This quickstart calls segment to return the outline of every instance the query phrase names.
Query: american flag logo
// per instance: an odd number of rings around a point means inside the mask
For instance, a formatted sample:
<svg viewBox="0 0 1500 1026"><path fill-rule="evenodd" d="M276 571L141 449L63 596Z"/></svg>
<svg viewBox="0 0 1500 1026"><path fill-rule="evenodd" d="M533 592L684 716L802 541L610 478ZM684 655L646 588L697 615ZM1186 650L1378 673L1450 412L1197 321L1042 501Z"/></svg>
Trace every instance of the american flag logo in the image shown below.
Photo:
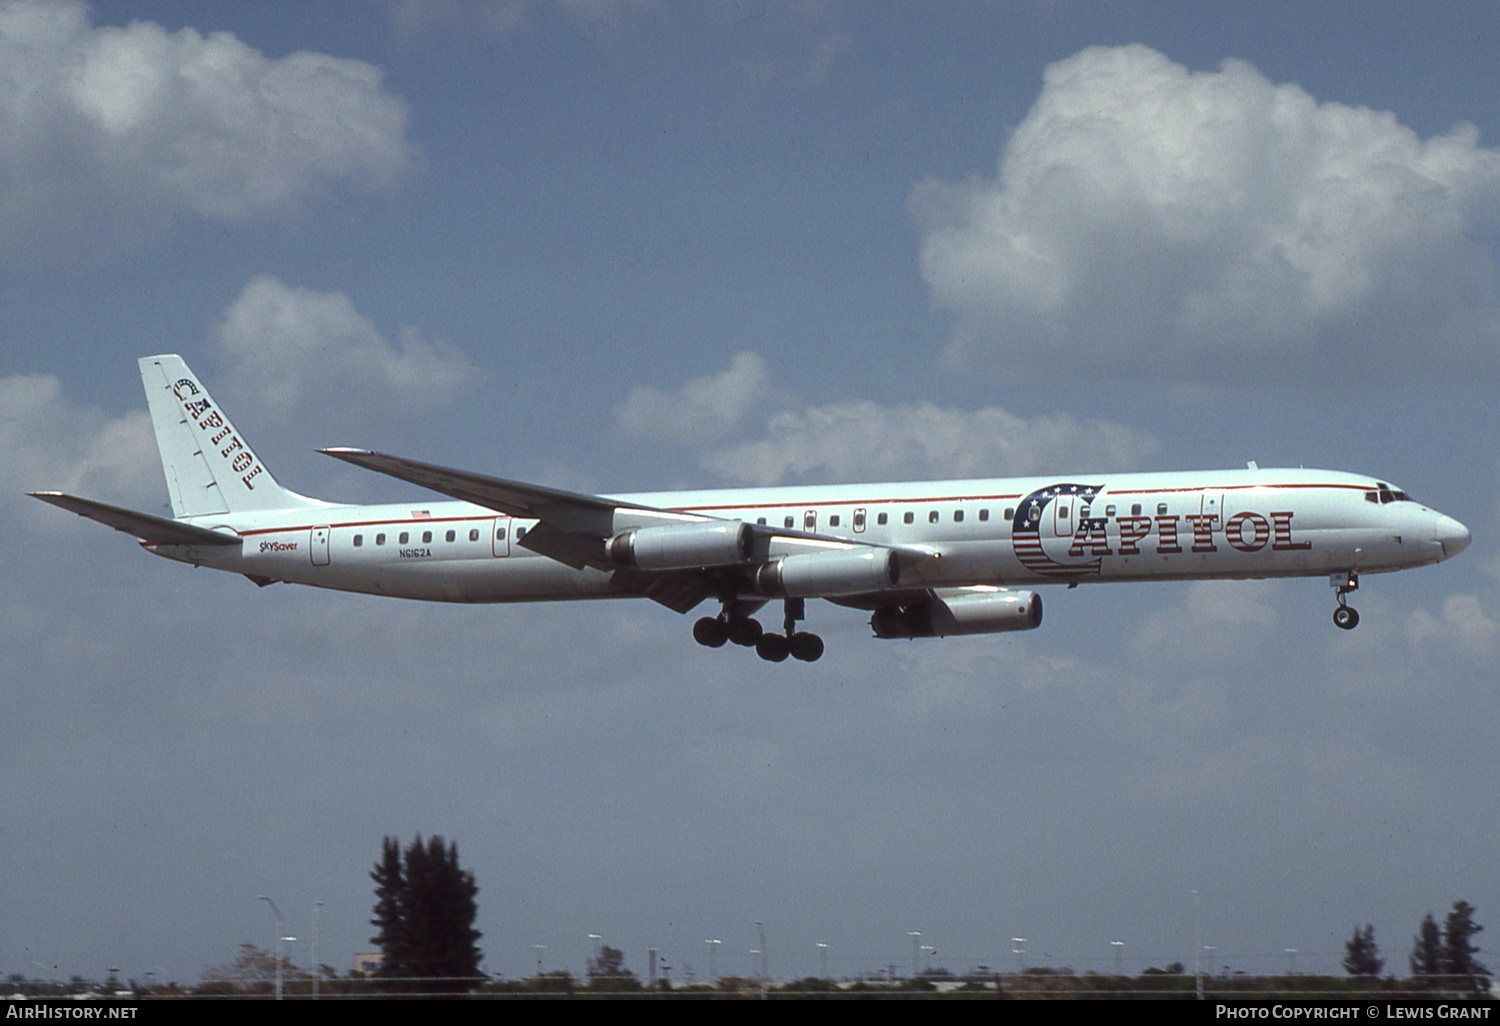
<svg viewBox="0 0 1500 1026"><path fill-rule="evenodd" d="M1081 576L1100 573L1101 559L1097 558L1074 564L1062 564L1055 561L1044 552L1042 546L1041 529L1047 507L1060 498L1076 498L1080 506L1091 503L1104 489L1104 485L1090 485L1071 483L1058 483L1030 493L1017 505L1012 525L1012 543L1017 557L1027 569L1039 575L1053 577Z"/></svg>
<svg viewBox="0 0 1500 1026"><path fill-rule="evenodd" d="M410 511L412 519L422 519L431 518L431 514L429 510L414 510Z"/></svg>

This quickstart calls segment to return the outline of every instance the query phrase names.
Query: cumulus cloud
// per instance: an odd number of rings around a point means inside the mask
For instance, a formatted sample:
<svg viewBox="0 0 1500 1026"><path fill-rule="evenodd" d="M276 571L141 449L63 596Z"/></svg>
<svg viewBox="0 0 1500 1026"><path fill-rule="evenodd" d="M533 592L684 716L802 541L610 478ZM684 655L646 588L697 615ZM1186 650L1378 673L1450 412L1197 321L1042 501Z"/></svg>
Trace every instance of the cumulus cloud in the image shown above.
<svg viewBox="0 0 1500 1026"><path fill-rule="evenodd" d="M1481 147L1472 125L1424 140L1390 113L1320 102L1295 84L1275 85L1244 61L1225 61L1217 71L1197 74L1139 45L1089 49L1047 68L1042 92L1001 153L997 177L920 184L912 195L912 210L923 232L922 269L936 302L958 318L950 355L958 363L1024 362L1029 371L1063 376L1120 373L1185 381L1221 379L1230 373L1273 379L1337 376L1342 381L1467 368L1499 369L1500 314L1495 261L1473 238L1500 206L1500 150Z"/></svg>
<svg viewBox="0 0 1500 1026"><path fill-rule="evenodd" d="M714 449L704 457L704 465L734 481L761 486L786 482L1017 475L1041 472L1122 470L1137 466L1158 446L1153 438L1128 428L1099 421L1079 421L1064 413L1022 418L995 406L961 411L924 402L883 405L866 400L780 411L769 418L760 439Z"/></svg>
<svg viewBox="0 0 1500 1026"><path fill-rule="evenodd" d="M403 330L395 342L385 337L346 295L291 287L273 276L261 275L251 280L214 328L213 343L232 362L233 387L274 415L314 416L330 395L337 395L339 407L424 412L453 399L473 373L462 353L446 343L423 340L414 330Z"/></svg>
<svg viewBox="0 0 1500 1026"><path fill-rule="evenodd" d="M0 509L11 505L55 519L57 511L42 514L42 507L22 494L26 491L56 490L102 498L117 503L148 507L165 493L160 480L141 471L159 465L149 419L144 410L133 411L117 418L67 398L58 379L50 375L18 375L0 378L0 478L9 486L0 491Z"/></svg>
<svg viewBox="0 0 1500 1026"><path fill-rule="evenodd" d="M1500 641L1500 623L1485 612L1478 596L1471 594L1455 594L1445 597L1440 614L1435 615L1424 609L1414 610L1407 621L1407 636L1414 646L1432 651L1456 653L1473 662L1488 663Z"/></svg>
<svg viewBox="0 0 1500 1026"><path fill-rule="evenodd" d="M83 3L22 1L0 5L0 250L29 253L91 250L147 235L182 215L232 223L291 211L333 185L368 191L387 189L411 170L416 154L405 138L406 105L383 89L380 70L366 63L307 51L271 59L228 33L171 32L151 22L132 22L127 27L92 26Z"/></svg>
<svg viewBox="0 0 1500 1026"><path fill-rule="evenodd" d="M1277 622L1279 584L1269 581L1196 581L1179 590L1180 604L1145 615L1136 627L1130 643L1130 653L1145 665L1164 665L1196 672L1221 672L1225 664L1252 657L1256 643L1270 633Z"/></svg>
<svg viewBox="0 0 1500 1026"><path fill-rule="evenodd" d="M695 379L676 392L638 386L616 411L617 429L628 438L666 441L700 449L700 464L729 483L759 485L800 482L1017 475L1046 471L1090 471L1132 469L1157 448L1156 439L1132 429L1100 421L1080 421L1065 413L1023 418L995 406L965 411L922 402L882 405L865 399L817 406L801 405L772 387L765 363L753 353L739 353L724 372Z"/></svg>
<svg viewBox="0 0 1500 1026"><path fill-rule="evenodd" d="M539 13L558 10L573 23L593 27L600 23L615 24L628 12L650 6L650 0L381 0L389 12L397 35L407 39L434 33L471 35L476 32L493 36L502 36L532 27Z"/></svg>
<svg viewBox="0 0 1500 1026"><path fill-rule="evenodd" d="M675 393L647 386L636 386L631 392L626 402L616 409L616 424L621 433L631 439L668 441L679 444L720 440L738 428L751 412L769 400L768 372L761 357L744 351L735 356L725 371L692 380Z"/></svg>

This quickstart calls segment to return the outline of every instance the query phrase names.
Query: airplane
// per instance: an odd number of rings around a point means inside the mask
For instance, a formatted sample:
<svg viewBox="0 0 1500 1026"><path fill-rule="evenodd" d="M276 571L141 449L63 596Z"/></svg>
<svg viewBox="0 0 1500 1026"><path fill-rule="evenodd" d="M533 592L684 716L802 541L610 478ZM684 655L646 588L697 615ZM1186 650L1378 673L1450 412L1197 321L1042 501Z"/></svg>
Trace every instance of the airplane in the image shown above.
<svg viewBox="0 0 1500 1026"><path fill-rule="evenodd" d="M449 501L350 506L306 497L282 487L180 356L159 354L139 361L172 509L171 520L59 492L31 492L36 498L136 537L146 550L170 559L242 574L261 587L278 582L421 600L488 603L643 597L683 614L712 599L721 611L695 621L692 637L703 646L745 645L767 661L816 661L825 651L821 637L798 628L811 598L868 611L875 637L908 639L1031 630L1042 623L1041 584L1328 576L1335 593L1334 623L1348 631L1360 618L1347 601L1362 576L1437 563L1466 549L1471 532L1457 520L1420 504L1387 482L1359 474L1309 469L1247 469L680 491L605 497L543 487L360 449L328 448L321 453L448 495ZM777 599L783 604L783 634L764 629L754 614Z"/></svg>

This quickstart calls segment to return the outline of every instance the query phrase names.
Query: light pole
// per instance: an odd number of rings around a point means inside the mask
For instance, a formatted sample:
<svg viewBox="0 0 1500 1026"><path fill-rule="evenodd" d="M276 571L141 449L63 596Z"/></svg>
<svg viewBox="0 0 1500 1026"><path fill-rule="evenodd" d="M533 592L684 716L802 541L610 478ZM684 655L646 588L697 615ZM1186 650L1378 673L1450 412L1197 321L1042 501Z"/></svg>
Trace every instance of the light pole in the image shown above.
<svg viewBox="0 0 1500 1026"><path fill-rule="evenodd" d="M1288 957L1288 975L1296 975L1295 964L1296 956L1298 953L1298 949L1289 947L1284 950Z"/></svg>
<svg viewBox="0 0 1500 1026"><path fill-rule="evenodd" d="M1201 893L1196 889L1191 891L1194 903L1195 923L1195 943L1194 962L1196 999L1202 1001L1204 996L1201 964L1202 946L1201 923Z"/></svg>
<svg viewBox="0 0 1500 1026"><path fill-rule="evenodd" d="M912 949L912 966L911 975L914 980L918 975L918 964L919 942L922 935L920 931L913 931L908 931L908 935L911 939Z"/></svg>
<svg viewBox="0 0 1500 1026"><path fill-rule="evenodd" d="M828 943L818 941L816 945L819 950L820 956L821 978L826 980L829 979L828 962Z"/></svg>
<svg viewBox="0 0 1500 1026"><path fill-rule="evenodd" d="M594 966L595 970L599 970L600 947L602 940L602 935L595 933L591 933L586 936L593 942L594 960Z"/></svg>
<svg viewBox="0 0 1500 1026"><path fill-rule="evenodd" d="M710 966L710 980L718 981L717 963L717 952L719 947L722 943L721 939L713 938L705 939L705 943L708 947Z"/></svg>
<svg viewBox="0 0 1500 1026"><path fill-rule="evenodd" d="M261 895L257 899L266 901L274 917L276 924L275 969L275 1000L283 1000L283 943L284 937L283 918L276 904L269 896Z"/></svg>
<svg viewBox="0 0 1500 1026"><path fill-rule="evenodd" d="M760 947L760 975L763 980L769 980L769 971L768 948L764 926L762 921L754 921L758 931Z"/></svg>
<svg viewBox="0 0 1500 1026"><path fill-rule="evenodd" d="M1012 937L1011 940L1014 946L1012 952L1017 958L1018 975L1024 975L1024 947L1028 939L1023 937Z"/></svg>
<svg viewBox="0 0 1500 1026"><path fill-rule="evenodd" d="M543 954L547 945L539 944L533 944L532 946L536 953L537 969L537 976L540 977L543 975Z"/></svg>
<svg viewBox="0 0 1500 1026"><path fill-rule="evenodd" d="M1114 948L1116 975L1124 976L1122 966L1124 942L1120 940L1111 940L1110 943Z"/></svg>
<svg viewBox="0 0 1500 1026"><path fill-rule="evenodd" d="M319 987L321 974L320 951L320 915L324 902L319 900L315 902L313 913L313 939L312 962L313 960L312 1000L319 1000Z"/></svg>

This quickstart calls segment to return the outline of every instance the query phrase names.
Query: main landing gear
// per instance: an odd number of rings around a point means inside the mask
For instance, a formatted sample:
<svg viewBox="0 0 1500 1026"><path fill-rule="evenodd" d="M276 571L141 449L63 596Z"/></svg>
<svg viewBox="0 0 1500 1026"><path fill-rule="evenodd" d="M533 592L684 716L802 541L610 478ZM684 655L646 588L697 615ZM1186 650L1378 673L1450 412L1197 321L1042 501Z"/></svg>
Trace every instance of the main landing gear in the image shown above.
<svg viewBox="0 0 1500 1026"><path fill-rule="evenodd" d="M693 637L699 644L713 648L722 647L727 641L745 647L753 647L762 659L772 662L783 662L789 656L800 661L814 662L824 653L824 642L818 635L796 630L796 622L805 618L805 604L802 598L785 599L784 634L766 633L760 622L736 610L734 601L726 601L720 616L700 618L693 626Z"/></svg>
<svg viewBox="0 0 1500 1026"><path fill-rule="evenodd" d="M1346 630L1353 630L1359 624L1359 613L1352 607L1347 605L1346 596L1351 592L1358 590L1358 573L1351 571L1346 573L1335 574L1330 577L1330 584L1335 590L1338 604L1333 613L1333 621L1337 627Z"/></svg>

